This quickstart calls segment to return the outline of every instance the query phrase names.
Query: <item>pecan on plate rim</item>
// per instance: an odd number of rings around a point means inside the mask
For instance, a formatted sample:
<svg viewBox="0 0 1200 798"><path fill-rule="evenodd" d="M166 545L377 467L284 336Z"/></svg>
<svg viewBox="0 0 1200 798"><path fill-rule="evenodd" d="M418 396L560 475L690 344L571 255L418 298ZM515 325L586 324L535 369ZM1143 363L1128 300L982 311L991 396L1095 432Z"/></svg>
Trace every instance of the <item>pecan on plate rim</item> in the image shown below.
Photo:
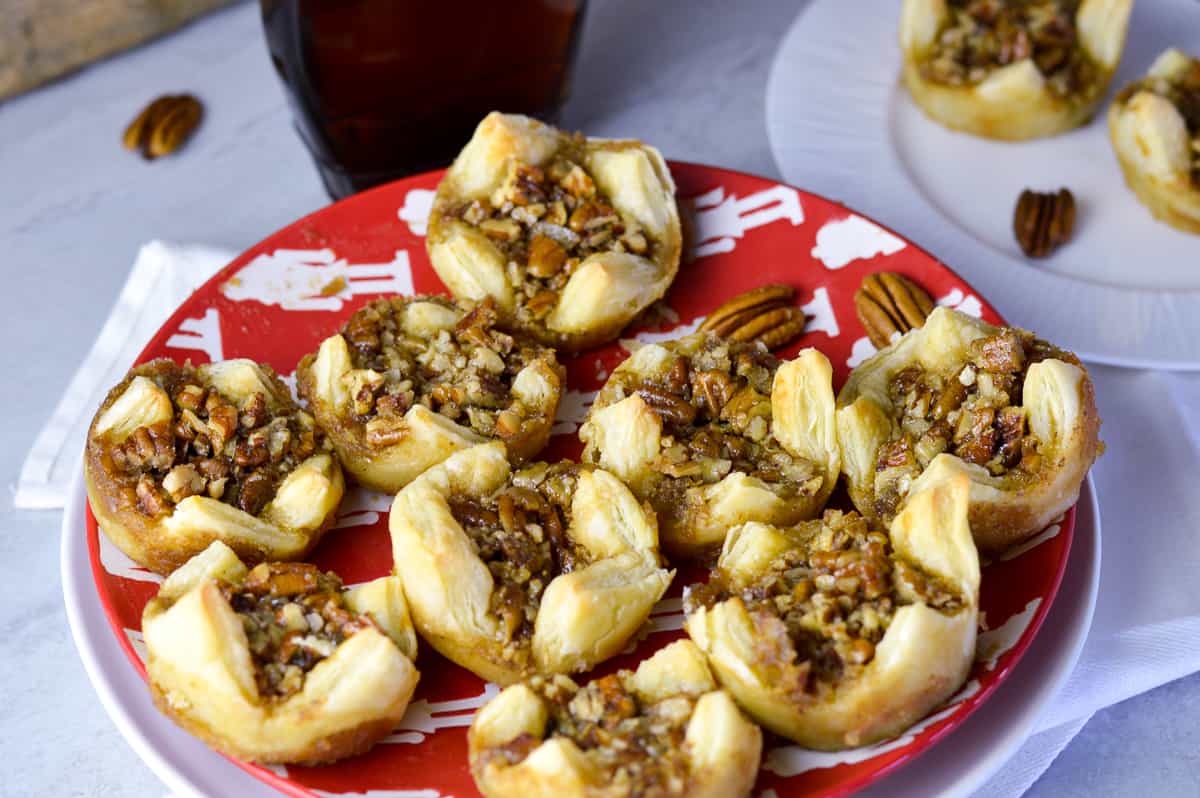
<svg viewBox="0 0 1200 798"><path fill-rule="evenodd" d="M711 332L737 342L758 342L772 350L788 344L803 332L807 319L803 309L790 305L795 295L794 287L784 284L768 284L737 295L723 303L706 318L698 328L698 332Z"/></svg>
<svg viewBox="0 0 1200 798"><path fill-rule="evenodd" d="M928 293L910 278L896 272L878 272L865 277L860 287L854 294L854 302L856 313L873 345L880 349L890 344L893 338L923 325L935 305Z"/></svg>

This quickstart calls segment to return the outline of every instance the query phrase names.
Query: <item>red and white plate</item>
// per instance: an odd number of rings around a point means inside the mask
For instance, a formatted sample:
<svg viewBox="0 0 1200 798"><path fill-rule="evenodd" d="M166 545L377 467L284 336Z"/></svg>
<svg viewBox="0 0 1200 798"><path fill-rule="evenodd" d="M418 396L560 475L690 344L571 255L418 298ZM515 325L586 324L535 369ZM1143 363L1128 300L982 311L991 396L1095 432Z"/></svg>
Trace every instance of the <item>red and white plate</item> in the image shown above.
<svg viewBox="0 0 1200 798"><path fill-rule="evenodd" d="M810 320L805 335L782 355L813 345L829 356L838 388L852 367L874 351L854 315L852 296L864 275L881 269L904 273L926 288L938 301L995 323L1003 320L955 273L898 235L833 202L772 181L706 166L672 163L682 211L690 218L690 256L667 299L671 321L625 333L644 342L674 337L693 331L706 313L731 295L768 282L792 283ZM254 246L205 284L174 313L142 353L140 360L162 357L199 362L240 356L264 361L289 378L299 360L365 302L379 294L444 292L424 253L424 222L440 172L409 178L354 197L308 216ZM841 753L814 753L769 737L755 797L842 796L875 781L913 759L960 726L999 687L1028 648L1054 600L1067 563L1076 520L1074 508L1031 541L984 567L980 606L988 628L981 633L978 659L965 687L942 708L894 741ZM361 795L424 798L477 796L467 765L465 733L475 710L499 690L423 647L417 663L422 676L414 701L396 731L366 755L325 767L265 767L233 762L262 783L291 796ZM139 620L144 605L156 591L159 578L133 564L101 535L91 512L67 512L63 553L87 550L94 584L115 638L129 659L129 676L145 677ZM336 526L314 553L314 562L356 584L388 573L392 564L385 516L392 497L353 488L342 505ZM577 428L597 390L627 352L617 343L566 360L568 386L546 459L578 456ZM697 574L684 572L652 615L649 632L635 650L602 668L628 667L682 634L681 591ZM78 586L66 577L73 565L64 555L64 582L76 636L87 660L94 646L82 642ZM101 695L115 717L134 709L128 688L112 691L107 673ZM140 737L135 744L150 763L178 760L166 743Z"/></svg>

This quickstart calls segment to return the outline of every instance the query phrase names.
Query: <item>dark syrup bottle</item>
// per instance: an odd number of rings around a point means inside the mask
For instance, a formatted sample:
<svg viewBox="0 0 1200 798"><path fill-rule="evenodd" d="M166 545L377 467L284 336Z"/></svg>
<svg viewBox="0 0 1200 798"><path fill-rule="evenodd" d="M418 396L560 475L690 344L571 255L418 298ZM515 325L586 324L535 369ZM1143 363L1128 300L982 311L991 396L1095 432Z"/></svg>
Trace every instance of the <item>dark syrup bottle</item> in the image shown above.
<svg viewBox="0 0 1200 798"><path fill-rule="evenodd" d="M586 0L261 0L262 17L272 60L284 83L299 133L312 154L328 193L336 199L396 178L448 165L486 113L493 110L528 114L552 122L566 97Z"/></svg>

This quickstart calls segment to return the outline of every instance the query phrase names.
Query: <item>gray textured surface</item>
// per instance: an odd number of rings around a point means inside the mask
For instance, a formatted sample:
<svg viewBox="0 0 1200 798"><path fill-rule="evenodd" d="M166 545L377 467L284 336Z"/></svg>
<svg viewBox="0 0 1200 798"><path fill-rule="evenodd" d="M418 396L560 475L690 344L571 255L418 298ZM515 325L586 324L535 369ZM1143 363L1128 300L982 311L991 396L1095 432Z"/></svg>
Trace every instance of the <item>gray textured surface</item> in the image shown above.
<svg viewBox="0 0 1200 798"><path fill-rule="evenodd" d="M243 5L215 14L176 34L0 106L0 241L8 339L20 344L0 348L4 419L0 450L0 479L14 484L24 454L100 325L140 243L154 237L242 248L327 201L306 155L291 129L281 92L269 65L253 5ZM668 156L775 176L763 122L763 89L776 44L799 7L795 2L747 2L730 12L723 2L596 2L587 30L566 123L599 135L637 135L658 144ZM64 614L58 572L59 512L14 512L9 491L0 496L0 575L4 655L0 660L0 760L6 763L0 795L154 796L164 789L120 737L93 694L72 645ZM1200 796L1200 676L1193 676L1099 713L1031 792L1035 796ZM151 96L181 89L196 92L209 106L204 125L181 155L148 165L119 149L120 130Z"/></svg>
<svg viewBox="0 0 1200 798"><path fill-rule="evenodd" d="M1111 707L1096 714L1027 794L1031 798L1095 798L1099 796L1190 797L1200 796L1200 675L1192 675Z"/></svg>

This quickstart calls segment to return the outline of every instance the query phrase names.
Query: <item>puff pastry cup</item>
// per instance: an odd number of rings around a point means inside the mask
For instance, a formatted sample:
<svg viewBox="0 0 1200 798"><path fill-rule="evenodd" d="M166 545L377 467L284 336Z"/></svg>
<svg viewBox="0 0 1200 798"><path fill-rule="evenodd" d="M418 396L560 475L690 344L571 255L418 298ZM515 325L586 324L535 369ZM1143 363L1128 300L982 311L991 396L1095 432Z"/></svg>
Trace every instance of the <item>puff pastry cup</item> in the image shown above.
<svg viewBox="0 0 1200 798"><path fill-rule="evenodd" d="M239 359L197 366L160 359L136 367L108 394L90 425L85 452L85 480L91 508L107 537L135 562L166 575L217 539L227 543L247 562L300 559L312 549L333 518L344 491L343 475L327 441L269 366Z"/></svg>
<svg viewBox="0 0 1200 798"><path fill-rule="evenodd" d="M920 328L911 331L854 369L838 397L837 426L849 492L854 505L865 515L889 522L905 499L923 484L925 467L942 452L950 454L950 465L970 478L970 526L980 550L996 553L1038 532L1077 500L1080 486L1099 450L1099 420L1091 378L1076 357L1020 329L998 328L956 311L937 307Z"/></svg>
<svg viewBox="0 0 1200 798"><path fill-rule="evenodd" d="M842 460L837 442L831 365L824 355L812 348L801 351L794 360L781 363L759 344L734 342L709 334L697 334L670 342L643 346L615 369L596 399L579 434L586 445L583 458L618 475L638 497L649 501L658 515L662 544L673 556L700 557L717 553L728 527L750 520L786 524L817 515L837 482Z"/></svg>
<svg viewBox="0 0 1200 798"><path fill-rule="evenodd" d="M1127 184L1155 217L1185 232L1200 233L1200 60L1175 49L1168 49L1157 58L1145 78L1122 89L1109 109L1108 118L1110 137Z"/></svg>
<svg viewBox="0 0 1200 798"><path fill-rule="evenodd" d="M453 302L441 296L381 298L356 311L340 332L324 340L316 353L303 357L297 371L298 392L309 403L320 427L327 431L345 468L363 485L392 494L450 454L493 438L503 441L515 463L533 457L547 444L566 377L553 351L523 336L512 336L497 329L495 303Z"/></svg>
<svg viewBox="0 0 1200 798"><path fill-rule="evenodd" d="M854 512L826 511L824 517L787 528L751 523L732 529L710 582L685 591L686 631L705 653L718 679L752 718L771 730L808 748L833 750L864 745L899 734L945 700L964 683L974 658L980 576L978 556L967 524L968 480L942 454L931 464L922 487L892 522L889 533Z"/></svg>
<svg viewBox="0 0 1200 798"><path fill-rule="evenodd" d="M537 463L512 472L501 443L487 443L454 454L400 490L393 503L389 521L396 574L400 575L418 633L440 653L485 679L507 685L529 675L583 671L619 652L643 624L675 574L660 566L655 518L613 474L586 465Z"/></svg>
<svg viewBox="0 0 1200 798"><path fill-rule="evenodd" d="M902 78L915 102L929 117L949 128L994 139L1021 140L1051 136L1073 129L1092 118L1120 61L1133 0L904 0L898 32L903 55Z"/></svg>
<svg viewBox="0 0 1200 798"><path fill-rule="evenodd" d="M487 798L624 798L628 796L669 796L695 798L737 798L748 795L757 775L762 745L762 731L744 717L728 693L716 685L700 651L686 639L668 645L640 664L636 671L623 670L579 686L566 676L540 677L507 688L479 711L468 733L470 766L477 785Z"/></svg>
<svg viewBox="0 0 1200 798"><path fill-rule="evenodd" d="M415 668L416 640L398 578L388 576L345 591L338 577L305 563L261 563L249 571L230 548L217 541L169 576L143 612L143 630L148 653L147 670L155 705L179 725L225 754L256 762L318 764L362 753L396 726L406 709L419 677Z"/></svg>
<svg viewBox="0 0 1200 798"><path fill-rule="evenodd" d="M493 112L484 118L439 185L429 219L427 247L434 269L455 296L479 300L491 296L512 325L561 350L580 351L611 340L641 311L665 294L679 269L682 236L672 177L658 150L635 140L604 140L571 135L527 117Z"/></svg>

